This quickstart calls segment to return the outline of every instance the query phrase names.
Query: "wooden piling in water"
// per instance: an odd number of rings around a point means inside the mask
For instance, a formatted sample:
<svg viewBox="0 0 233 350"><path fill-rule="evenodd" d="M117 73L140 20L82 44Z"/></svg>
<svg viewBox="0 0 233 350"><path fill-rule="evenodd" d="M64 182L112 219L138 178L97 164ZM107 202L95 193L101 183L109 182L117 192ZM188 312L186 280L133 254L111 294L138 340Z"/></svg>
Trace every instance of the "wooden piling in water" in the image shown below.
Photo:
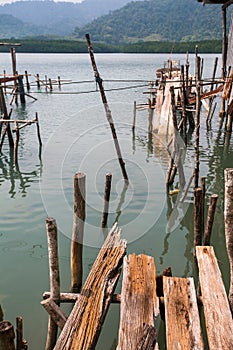
<svg viewBox="0 0 233 350"><path fill-rule="evenodd" d="M17 89L19 93L20 97L21 104L25 104L26 102L25 98L25 94L23 82L23 75L19 75L18 78L18 89Z"/></svg>
<svg viewBox="0 0 233 350"><path fill-rule="evenodd" d="M194 158L194 188L198 188L199 178L199 169L200 163L199 156L199 152L200 132L200 112L201 108L200 89L200 85L198 81L196 88L196 109L195 128L195 140L194 149L195 153Z"/></svg>
<svg viewBox="0 0 233 350"><path fill-rule="evenodd" d="M38 117L38 113L36 112L35 120L36 120L37 133L39 145L41 149L42 146L42 142L40 133L40 129Z"/></svg>
<svg viewBox="0 0 233 350"><path fill-rule="evenodd" d="M132 128L133 133L135 131L136 117L136 112L137 108L136 101L134 101L133 115Z"/></svg>
<svg viewBox="0 0 233 350"><path fill-rule="evenodd" d="M60 293L60 274L59 269L58 252L57 231L57 227L56 222L53 218L49 217L46 220L46 228L48 244L49 271L50 279L50 285L51 299L59 305ZM51 316L49 316L48 329L47 339L46 344L46 350L52 350L56 344L58 328L56 324L53 320Z"/></svg>
<svg viewBox="0 0 233 350"><path fill-rule="evenodd" d="M0 324L0 350L15 350L15 346L14 342L15 334L13 325L8 321L1 321Z"/></svg>
<svg viewBox="0 0 233 350"><path fill-rule="evenodd" d="M26 83L28 93L30 90L30 85L28 76L29 76L27 71L25 69L25 73Z"/></svg>
<svg viewBox="0 0 233 350"><path fill-rule="evenodd" d="M86 38L88 46L88 49L91 60L94 73L96 81L99 87L102 99L106 113L106 116L110 126L115 146L118 158L122 173L123 177L127 182L128 180L128 176L126 171L125 164L122 157L120 147L118 140L117 135L114 124L110 108L109 108L108 104L103 85L103 82L99 74L95 60L93 49L91 43L89 34L86 34Z"/></svg>
<svg viewBox="0 0 233 350"><path fill-rule="evenodd" d="M203 221L202 214L202 189L200 188L195 188L194 191L194 247L201 245L202 245L202 219Z"/></svg>
<svg viewBox="0 0 233 350"><path fill-rule="evenodd" d="M233 314L233 169L225 169L224 173L225 179L225 205L224 209L225 225L225 231L226 243L227 251L229 259L230 267L230 284L229 293L228 297L232 314Z"/></svg>
<svg viewBox="0 0 233 350"><path fill-rule="evenodd" d="M111 189L112 174L111 173L107 173L106 176L105 188L104 197L104 206L102 214L101 227L104 228L106 227L107 223L108 215L109 205Z"/></svg>
<svg viewBox="0 0 233 350"><path fill-rule="evenodd" d="M15 134L14 149L14 163L17 164L18 164L18 147L20 134L19 131L18 124L19 123L15 122Z"/></svg>
<svg viewBox="0 0 233 350"><path fill-rule="evenodd" d="M83 267L82 260L83 242L84 228L86 213L86 174L82 173L83 172L79 172L74 175L74 211L73 226L71 248L71 287L73 292L79 292L81 288L82 284Z"/></svg>
<svg viewBox="0 0 233 350"><path fill-rule="evenodd" d="M203 241L203 245L206 246L210 245L210 241L211 237L214 218L216 207L218 196L219 195L213 194L210 198L210 202L208 210L206 223L205 228Z"/></svg>

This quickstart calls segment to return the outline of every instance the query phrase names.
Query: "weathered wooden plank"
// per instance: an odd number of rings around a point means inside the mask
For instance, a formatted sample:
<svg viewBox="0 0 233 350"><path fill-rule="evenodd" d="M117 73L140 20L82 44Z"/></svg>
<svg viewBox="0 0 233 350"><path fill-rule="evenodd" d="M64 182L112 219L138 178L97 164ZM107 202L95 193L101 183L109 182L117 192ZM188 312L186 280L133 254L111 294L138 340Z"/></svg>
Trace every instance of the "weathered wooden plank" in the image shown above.
<svg viewBox="0 0 233 350"><path fill-rule="evenodd" d="M199 316L194 283L193 278L185 278L169 277L163 276L164 297L166 328L167 350L192 350L199 350L204 349L204 347Z"/></svg>
<svg viewBox="0 0 233 350"><path fill-rule="evenodd" d="M121 231L116 224L115 224L107 237L84 284L79 297L61 333L54 350L69 349L81 350L94 349L106 314L111 300L111 296L114 291L120 272L120 267L124 256L126 252L126 241L120 238L120 233Z"/></svg>
<svg viewBox="0 0 233 350"><path fill-rule="evenodd" d="M199 275L202 298L208 339L210 350L229 350L233 348L233 322L225 289L223 283L220 270L215 256L213 246L196 246L196 253L199 269Z"/></svg>
<svg viewBox="0 0 233 350"><path fill-rule="evenodd" d="M143 349L143 342L147 344L151 342L154 347L156 342L155 335L154 322L159 313L159 308L158 299L156 295L156 274L154 260L152 257L144 255L137 256L134 254L124 258L122 287L121 298L120 323L119 332L118 350ZM145 324L150 331L149 340L148 337L148 331L146 336L145 334ZM154 331L151 331L151 327L153 327ZM152 347L148 347L148 349L152 349Z"/></svg>

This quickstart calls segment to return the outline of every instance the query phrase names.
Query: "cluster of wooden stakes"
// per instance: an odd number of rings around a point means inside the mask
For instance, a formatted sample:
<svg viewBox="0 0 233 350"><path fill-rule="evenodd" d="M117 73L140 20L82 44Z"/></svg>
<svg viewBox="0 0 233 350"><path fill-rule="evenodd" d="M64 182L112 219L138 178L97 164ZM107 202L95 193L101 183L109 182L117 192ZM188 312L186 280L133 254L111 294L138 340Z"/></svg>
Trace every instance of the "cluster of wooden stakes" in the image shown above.
<svg viewBox="0 0 233 350"><path fill-rule="evenodd" d="M203 334L206 334L209 350L218 349L231 350L233 343L233 323L232 319L233 303L233 235L232 229L233 215L233 169L225 169L225 224L226 244L230 262L231 280L229 296L227 296L218 264L213 247L209 245L217 199L217 195L212 195L204 230L204 214L205 182L203 177L198 188L198 172L199 158L195 163L196 167L194 173L195 182L194 199L194 256L198 269L199 281L196 289L193 277L185 278L173 277L171 268L166 269L161 276L156 276L156 269L153 257L141 254L137 256L133 254L126 256L127 242L121 238L121 231L116 222L109 232L85 282L82 281L82 257L84 230L86 213L86 192L85 183L86 175L79 171L74 177L74 215L71 248L71 282L72 292L63 293L60 289L60 281L57 228L55 219L48 217L46 221L50 278L50 291L43 294L44 299L41 303L49 314L48 331L46 346L46 350L74 349L79 350L94 349L96 345L108 310L112 302L120 304L120 319L117 350L153 350L158 349L158 331L155 326L155 321L159 318L165 322L166 332L166 349L206 349ZM97 68L89 36L86 37L95 77L99 88L116 149L123 177L127 184L129 180L121 153L111 113ZM0 312L0 350L15 350L13 326L8 322L3 320L3 313ZM101 223L102 228L106 228L111 187L111 174L106 174L106 180L103 213ZM17 336L16 345L17 350L27 349L27 344L22 335L22 319L18 317L16 332ZM66 315L62 309L61 303L74 303L70 315ZM113 294L120 277L122 263L123 267L121 294ZM204 315L205 323L200 320L200 307ZM196 129L197 134L200 124L197 118ZM196 138L196 146L198 149L199 134ZM59 328L61 333L57 339Z"/></svg>

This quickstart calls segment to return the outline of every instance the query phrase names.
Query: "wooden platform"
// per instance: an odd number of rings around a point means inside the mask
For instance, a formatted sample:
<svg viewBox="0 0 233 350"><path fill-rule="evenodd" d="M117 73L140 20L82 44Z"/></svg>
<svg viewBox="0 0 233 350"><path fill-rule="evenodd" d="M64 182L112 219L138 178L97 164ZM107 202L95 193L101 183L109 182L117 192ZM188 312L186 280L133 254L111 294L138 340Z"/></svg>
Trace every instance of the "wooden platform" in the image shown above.
<svg viewBox="0 0 233 350"><path fill-rule="evenodd" d="M159 349L157 342L158 331L155 327L155 322L160 314L160 309L165 308L166 350L202 350L208 348L204 345L203 332L207 334L209 350L233 350L233 321L221 275L214 252L213 247L205 246L196 246L196 255L199 271L199 280L200 288L195 284L193 278L168 277L164 276L162 280L164 297L157 297L157 286L156 269L153 257L145 255L138 255L133 254L123 257L126 252L126 242L120 239L120 231L116 225L107 238L80 293L72 298L76 301L73 309L64 326L54 349L59 350L64 349L81 350L94 349L96 345L110 302L120 302L120 319L117 350L152 350ZM123 259L123 274L121 295L113 295L119 276L122 259ZM205 322L200 322L200 312L204 313ZM201 290L201 298L197 297L196 289ZM198 305L198 299L202 301L203 305ZM61 302L65 294L61 293ZM58 323L55 316L54 321Z"/></svg>

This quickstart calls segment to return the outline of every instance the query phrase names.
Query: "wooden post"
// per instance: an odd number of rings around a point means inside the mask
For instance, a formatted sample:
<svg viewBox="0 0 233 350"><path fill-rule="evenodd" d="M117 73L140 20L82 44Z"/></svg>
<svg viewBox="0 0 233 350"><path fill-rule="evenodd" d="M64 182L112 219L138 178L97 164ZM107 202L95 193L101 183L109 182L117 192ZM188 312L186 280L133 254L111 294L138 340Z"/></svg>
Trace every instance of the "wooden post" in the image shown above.
<svg viewBox="0 0 233 350"><path fill-rule="evenodd" d="M37 129L37 133L40 149L42 146L42 142L40 134L40 130L38 117L38 113L36 111L36 117L35 115Z"/></svg>
<svg viewBox="0 0 233 350"><path fill-rule="evenodd" d="M206 187L206 178L202 176L200 180L200 187L202 190L202 233L204 233L204 231L205 223L204 225L205 219L204 220L205 216L205 203Z"/></svg>
<svg viewBox="0 0 233 350"><path fill-rule="evenodd" d="M49 79L49 85L50 91L53 91L52 81L50 77Z"/></svg>
<svg viewBox="0 0 233 350"><path fill-rule="evenodd" d="M226 75L226 69L227 51L227 37L226 20L226 8L224 7L222 7L222 78L224 79Z"/></svg>
<svg viewBox="0 0 233 350"><path fill-rule="evenodd" d="M186 104L186 97L185 82L184 71L184 67L185 66L181 65L181 84L181 97L182 115L183 122L182 125L182 132L185 145L187 145L187 121Z"/></svg>
<svg viewBox="0 0 233 350"><path fill-rule="evenodd" d="M8 321L1 321L0 324L0 350L15 350L15 346L14 341L15 335L13 325Z"/></svg>
<svg viewBox="0 0 233 350"><path fill-rule="evenodd" d="M19 75L18 78L18 90L20 97L21 104L25 104L26 102L25 98L25 94L23 82L23 75Z"/></svg>
<svg viewBox="0 0 233 350"><path fill-rule="evenodd" d="M134 101L133 117L132 128L133 133L135 130L136 116L136 101Z"/></svg>
<svg viewBox="0 0 233 350"><path fill-rule="evenodd" d="M109 108L103 85L103 81L100 76L95 62L94 54L93 49L91 43L89 34L86 34L86 38L88 46L89 53L91 60L94 73L96 81L99 87L103 103L105 108L107 120L108 120L111 130L115 146L118 158L122 173L123 177L127 182L128 180L128 176L125 168L125 164L122 157L120 147L117 136L112 116L110 108Z"/></svg>
<svg viewBox="0 0 233 350"><path fill-rule="evenodd" d="M148 102L148 132L151 133L152 133L153 129L153 112L151 99L149 97Z"/></svg>
<svg viewBox="0 0 233 350"><path fill-rule="evenodd" d="M26 71L25 70L26 84L28 93L30 90L30 85L28 76L28 72Z"/></svg>
<svg viewBox="0 0 233 350"><path fill-rule="evenodd" d="M74 210L73 227L71 247L71 287L73 292L79 292L81 288L82 284L83 267L82 262L83 238L84 232L84 228L86 213L85 207L86 205L86 184L85 186L86 180L86 174L82 173L83 172L79 172L74 175Z"/></svg>
<svg viewBox="0 0 233 350"><path fill-rule="evenodd" d="M196 188L198 187L199 177L199 167L200 163L199 158L199 148L200 128L200 112L201 108L200 89L200 85L198 81L196 88L196 111L195 130L195 143L194 148L195 152L194 167L194 188Z"/></svg>
<svg viewBox="0 0 233 350"><path fill-rule="evenodd" d="M226 244L230 265L230 284L229 293L228 297L232 314L233 314L233 169L225 169L224 173L225 177L225 205L224 209L225 225L225 230Z"/></svg>
<svg viewBox="0 0 233 350"><path fill-rule="evenodd" d="M27 342L24 338L23 340L23 321L22 317L17 317L16 320L16 350L26 350L27 348Z"/></svg>
<svg viewBox="0 0 233 350"><path fill-rule="evenodd" d="M37 88L40 89L40 79L39 74L36 74L36 76Z"/></svg>
<svg viewBox="0 0 233 350"><path fill-rule="evenodd" d="M18 164L18 147L20 134L19 131L18 124L19 123L15 122L15 131L16 137L15 135L14 150L14 163L17 164Z"/></svg>
<svg viewBox="0 0 233 350"><path fill-rule="evenodd" d="M185 73L185 77L186 93L186 94L187 99L190 93L189 84L189 56L187 51L186 58Z"/></svg>
<svg viewBox="0 0 233 350"><path fill-rule="evenodd" d="M48 251L50 279L50 285L51 297L58 305L60 298L60 277L59 268L58 253L57 232L57 228L56 221L50 217L46 217L46 228L48 244ZM48 329L47 339L46 346L46 350L52 350L56 344L57 336L57 325L53 320L51 316L49 316Z"/></svg>
<svg viewBox="0 0 233 350"><path fill-rule="evenodd" d="M16 55L15 48L12 48L10 49L11 53L12 65L12 69L13 75L17 75L16 59ZM17 88L17 83L18 82L14 81L15 91L16 92L15 95L15 103L18 104Z"/></svg>
<svg viewBox="0 0 233 350"><path fill-rule="evenodd" d="M58 83L59 91L61 88L61 80L59 75L58 77Z"/></svg>
<svg viewBox="0 0 233 350"><path fill-rule="evenodd" d="M104 199L104 206L102 216L101 227L104 228L105 228L107 224L108 214L109 205L110 197L111 187L112 175L111 173L107 173L106 176L105 188Z"/></svg>
<svg viewBox="0 0 233 350"><path fill-rule="evenodd" d="M210 199L210 203L209 205L207 217L205 229L204 234L203 245L205 246L210 245L210 241L212 230L214 219L214 218L216 207L218 196L219 195L213 194Z"/></svg>
<svg viewBox="0 0 233 350"><path fill-rule="evenodd" d="M200 188L195 188L194 191L194 247L198 245L202 245L202 189Z"/></svg>
<svg viewBox="0 0 233 350"><path fill-rule="evenodd" d="M5 101L4 93L3 92L3 88L0 82L0 102L1 108L3 115L3 119L10 119L10 115L8 115L7 109ZM13 148L14 146L14 141L13 139L11 130L10 125L11 124L7 123L6 130L8 137L9 142L9 146Z"/></svg>

